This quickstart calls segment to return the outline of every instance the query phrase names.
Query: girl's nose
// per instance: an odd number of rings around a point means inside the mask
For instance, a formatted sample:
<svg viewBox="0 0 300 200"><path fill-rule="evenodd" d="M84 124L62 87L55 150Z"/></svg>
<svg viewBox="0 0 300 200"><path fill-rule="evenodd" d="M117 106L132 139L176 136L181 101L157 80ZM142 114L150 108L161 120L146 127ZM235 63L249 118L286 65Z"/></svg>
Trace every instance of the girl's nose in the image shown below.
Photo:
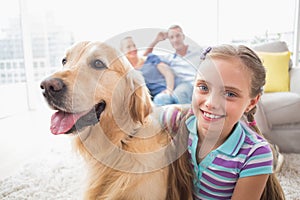
<svg viewBox="0 0 300 200"><path fill-rule="evenodd" d="M224 99L219 95L218 95L213 92L212 92L207 98L205 102L205 107L206 105L207 109L212 110L219 109L221 105L225 103Z"/></svg>
<svg viewBox="0 0 300 200"><path fill-rule="evenodd" d="M215 106L211 98L209 98L205 101L205 105L208 110L212 110L215 109Z"/></svg>

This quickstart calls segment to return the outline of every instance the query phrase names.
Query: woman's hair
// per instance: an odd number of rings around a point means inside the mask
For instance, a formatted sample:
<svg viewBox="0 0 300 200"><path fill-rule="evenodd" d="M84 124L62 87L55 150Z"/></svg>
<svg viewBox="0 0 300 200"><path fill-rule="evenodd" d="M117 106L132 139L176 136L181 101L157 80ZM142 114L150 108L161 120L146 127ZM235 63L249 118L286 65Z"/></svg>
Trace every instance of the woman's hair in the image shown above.
<svg viewBox="0 0 300 200"><path fill-rule="evenodd" d="M120 41L120 45L119 43L120 47L119 47L121 51L123 51L124 45L123 43L128 40L133 40L133 37L131 36L127 36L123 37Z"/></svg>
<svg viewBox="0 0 300 200"><path fill-rule="evenodd" d="M259 95L262 95L263 91L263 86L265 85L266 73L265 68L262 63L262 62L258 56L253 50L246 46L242 45L237 46L231 45L221 45L214 47L210 47L206 49L201 57L204 60L208 56L214 58L225 58L223 59L235 58L239 59L243 65L243 66L249 73L251 77L250 93L249 96L253 98ZM266 186L260 199L267 200L271 200L275 199L280 200L286 199L282 188L276 176L273 172L269 177L267 181ZM244 116L251 129L258 133L259 135L263 136L256 124L255 120L254 115L256 111L256 105L254 108L244 114ZM275 154L274 150L270 144L273 154L273 158Z"/></svg>

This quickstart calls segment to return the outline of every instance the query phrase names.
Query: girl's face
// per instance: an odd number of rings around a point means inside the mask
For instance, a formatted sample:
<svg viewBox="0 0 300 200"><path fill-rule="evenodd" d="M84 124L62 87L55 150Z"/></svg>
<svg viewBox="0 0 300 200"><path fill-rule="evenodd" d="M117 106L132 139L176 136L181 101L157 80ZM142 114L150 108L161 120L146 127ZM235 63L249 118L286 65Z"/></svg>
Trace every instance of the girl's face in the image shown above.
<svg viewBox="0 0 300 200"><path fill-rule="evenodd" d="M124 39L126 40L122 41L122 48L121 48L123 53L126 53L127 56L132 57L137 56L137 49L135 44L131 38L127 38L129 39Z"/></svg>
<svg viewBox="0 0 300 200"><path fill-rule="evenodd" d="M198 133L200 136L215 135L219 139L226 139L231 132L234 126L242 116L244 112L249 111L257 102L259 98L258 96L254 98L250 98L250 94L251 74L241 62L238 58L218 59L211 59L207 58L201 65L198 71L194 87L193 98L192 102L193 110L198 120Z"/></svg>

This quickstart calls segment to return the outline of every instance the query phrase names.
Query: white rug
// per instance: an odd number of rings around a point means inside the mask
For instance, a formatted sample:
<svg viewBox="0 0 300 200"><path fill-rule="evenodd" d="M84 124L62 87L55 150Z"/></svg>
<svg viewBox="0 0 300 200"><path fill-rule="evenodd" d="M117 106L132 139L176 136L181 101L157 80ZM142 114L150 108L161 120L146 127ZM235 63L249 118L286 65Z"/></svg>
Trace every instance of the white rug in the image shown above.
<svg viewBox="0 0 300 200"><path fill-rule="evenodd" d="M85 174L84 173L84 165L81 158L72 152L71 153L71 148L64 151L53 149L45 155L38 157L24 165L15 175L0 181L0 199L3 200L81 200L80 196L81 192L80 191Z"/></svg>
<svg viewBox="0 0 300 200"><path fill-rule="evenodd" d="M300 200L300 154L284 154L285 158L285 161L282 170L278 175L278 177L285 193L286 197L287 200Z"/></svg>
<svg viewBox="0 0 300 200"><path fill-rule="evenodd" d="M83 163L81 159L73 153L72 153L71 148L63 151L53 149L45 155L37 159L31 161L24 165L18 173L12 176L0 181L0 199L3 200L80 200L81 189L83 185L81 181L85 178ZM285 154L285 162L282 171L279 175L279 179L285 192L287 200L300 200L300 154Z"/></svg>

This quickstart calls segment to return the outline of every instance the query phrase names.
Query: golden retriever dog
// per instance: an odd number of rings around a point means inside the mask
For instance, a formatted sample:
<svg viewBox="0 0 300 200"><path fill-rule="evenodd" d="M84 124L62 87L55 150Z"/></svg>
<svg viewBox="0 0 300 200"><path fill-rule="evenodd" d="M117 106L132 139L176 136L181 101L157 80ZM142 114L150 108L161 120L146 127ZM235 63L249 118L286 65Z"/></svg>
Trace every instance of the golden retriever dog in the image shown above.
<svg viewBox="0 0 300 200"><path fill-rule="evenodd" d="M62 68L41 82L41 87L44 96L50 107L56 111L51 118L51 132L56 135L63 134L70 134L74 140L74 146L84 158L87 166L87 178L84 199L103 199L132 200L136 199L153 200L168 199L172 200L181 199L192 199L192 175L185 150L187 142L186 136L171 135L160 126L159 121L160 108L155 108L152 103L142 75L129 64L128 60L110 45L100 42L91 42L87 41L77 43L70 48L62 60Z"/></svg>

